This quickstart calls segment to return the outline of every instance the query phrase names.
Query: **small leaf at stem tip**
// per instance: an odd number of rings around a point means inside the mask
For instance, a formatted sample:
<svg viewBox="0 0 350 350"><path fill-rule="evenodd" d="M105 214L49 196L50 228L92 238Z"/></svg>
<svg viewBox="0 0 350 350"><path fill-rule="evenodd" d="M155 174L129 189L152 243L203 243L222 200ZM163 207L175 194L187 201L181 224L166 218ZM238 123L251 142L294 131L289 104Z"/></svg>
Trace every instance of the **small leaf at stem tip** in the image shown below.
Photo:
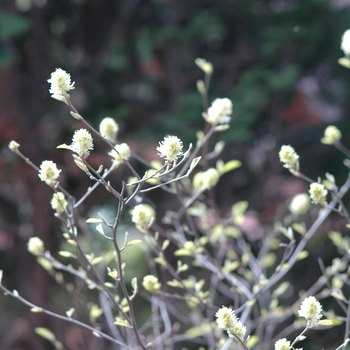
<svg viewBox="0 0 350 350"><path fill-rule="evenodd" d="M125 320L120 319L122 318L116 317L115 320L114 324L124 327L132 328L130 324Z"/></svg>
<svg viewBox="0 0 350 350"><path fill-rule="evenodd" d="M165 240L162 245L161 251L162 250L163 251L169 246L170 242L169 240Z"/></svg>
<svg viewBox="0 0 350 350"><path fill-rule="evenodd" d="M67 317L71 318L75 311L75 309L73 308L71 308L67 311L66 312Z"/></svg>
<svg viewBox="0 0 350 350"><path fill-rule="evenodd" d="M72 117L78 120L81 120L82 118L80 115L72 111L69 113L73 116Z"/></svg>
<svg viewBox="0 0 350 350"><path fill-rule="evenodd" d="M102 224L98 224L96 227L96 229L101 235L105 236Z"/></svg>
<svg viewBox="0 0 350 350"><path fill-rule="evenodd" d="M155 259L154 257L154 262L160 265L165 266L166 266L166 262L165 262L164 258L160 257L156 257Z"/></svg>
<svg viewBox="0 0 350 350"><path fill-rule="evenodd" d="M34 313L38 313L43 312L43 308L39 307L34 307L29 310Z"/></svg>
<svg viewBox="0 0 350 350"><path fill-rule="evenodd" d="M103 223L103 220L95 218L90 218L86 220L86 223Z"/></svg>
<svg viewBox="0 0 350 350"><path fill-rule="evenodd" d="M333 325L333 324L332 320L326 319L322 320L320 320L319 323L319 325L325 326L329 326Z"/></svg>
<svg viewBox="0 0 350 350"><path fill-rule="evenodd" d="M95 265L99 263L103 260L103 257L98 257L94 258L91 262L92 265Z"/></svg>
<svg viewBox="0 0 350 350"><path fill-rule="evenodd" d="M61 149L65 149L72 150L71 146L68 145L64 143L65 144L62 144L56 147L56 148Z"/></svg>
<svg viewBox="0 0 350 350"><path fill-rule="evenodd" d="M34 329L35 333L42 337L43 338L51 342L53 342L57 339L56 338L53 332L46 328L42 327L38 327Z"/></svg>
<svg viewBox="0 0 350 350"><path fill-rule="evenodd" d="M189 172L191 172L197 165L201 159L203 157L199 156L201 157L197 157L193 159L189 168Z"/></svg>
<svg viewBox="0 0 350 350"><path fill-rule="evenodd" d="M139 244L143 242L143 241L139 239L135 239L130 241L127 243L127 246Z"/></svg>
<svg viewBox="0 0 350 350"><path fill-rule="evenodd" d="M136 294L138 290L137 277L136 277L132 278L132 279L131 283L134 290L134 294Z"/></svg>

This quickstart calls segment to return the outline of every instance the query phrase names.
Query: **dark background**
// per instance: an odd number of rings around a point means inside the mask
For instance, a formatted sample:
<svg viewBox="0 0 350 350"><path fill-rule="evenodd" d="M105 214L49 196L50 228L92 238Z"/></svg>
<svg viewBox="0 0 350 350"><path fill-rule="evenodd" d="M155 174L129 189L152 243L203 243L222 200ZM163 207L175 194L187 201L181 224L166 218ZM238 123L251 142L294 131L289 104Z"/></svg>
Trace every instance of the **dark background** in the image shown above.
<svg viewBox="0 0 350 350"><path fill-rule="evenodd" d="M47 306L55 296L55 283L26 251L26 241L33 235L41 236L47 249L58 250L60 229L48 204L52 191L39 180L36 173L7 149L8 142L14 139L20 143L22 152L38 166L45 159L55 160L63 170L61 180L63 185L76 196L82 195L90 183L84 174L72 164L71 155L55 147L64 142L69 143L74 130L82 126L70 116L67 106L50 98L48 79L52 71L59 67L70 73L76 87L71 94L72 101L82 115L96 127L104 116L114 117L120 126L119 140L128 143L133 150L148 159L155 157L155 145L167 134L178 135L186 145L195 141L195 133L203 128L201 101L195 83L203 74L194 63L195 58L202 57L213 63L214 70L209 98L229 97L234 105L233 122L229 130L215 137L226 141L223 160L238 159L243 162L242 168L224 176L215 194L223 215L235 201L246 199L250 204L250 212L258 228L272 224L285 208L288 198L307 189L307 184L291 176L279 163L278 152L281 144L291 144L300 155L302 172L315 179L327 172L336 175L340 185L348 175L342 164L343 156L319 142L325 127L330 124L336 124L343 132L345 146L350 146L347 135L350 126L348 115L350 88L350 71L338 65L337 59L341 57L340 44L342 34L350 25L350 1L346 0L152 0L0 0L0 190L0 267L4 272L4 284L10 289L14 288L34 303ZM23 305L0 295L0 349L46 349L49 345L33 334L32 329L45 323L54 329L57 322L29 312ZM106 160L103 145L96 143L96 152L89 158L94 165ZM325 229L341 229L344 223L335 216ZM305 282L298 272L295 277L301 288L308 288ZM305 275L319 270L317 265L306 268ZM319 254L330 261L329 252L321 250ZM102 204L106 197L103 190L98 197ZM328 339L329 344L339 343L338 339ZM160 197L151 200L167 201ZM86 211L93 204L88 201Z"/></svg>

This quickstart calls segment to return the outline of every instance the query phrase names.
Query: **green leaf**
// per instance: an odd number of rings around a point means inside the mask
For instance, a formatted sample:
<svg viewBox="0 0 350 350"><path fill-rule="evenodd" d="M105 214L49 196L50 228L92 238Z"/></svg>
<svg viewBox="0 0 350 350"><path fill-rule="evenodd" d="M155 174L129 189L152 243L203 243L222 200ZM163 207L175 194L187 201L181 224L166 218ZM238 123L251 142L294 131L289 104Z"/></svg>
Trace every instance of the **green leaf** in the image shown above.
<svg viewBox="0 0 350 350"><path fill-rule="evenodd" d="M96 218L88 218L90 219L86 220L86 223L95 223L93 224L98 223L103 223L103 220Z"/></svg>
<svg viewBox="0 0 350 350"><path fill-rule="evenodd" d="M122 319L118 317L116 317L115 320L114 324L124 327L132 328L130 324L125 320Z"/></svg>
<svg viewBox="0 0 350 350"><path fill-rule="evenodd" d="M224 166L220 169L220 173L223 174L224 174L235 169L240 167L242 163L238 160L232 160L224 164Z"/></svg>
<svg viewBox="0 0 350 350"><path fill-rule="evenodd" d="M56 341L56 338L53 332L46 328L42 327L38 327L34 329L35 333L37 334L43 338L53 343Z"/></svg>
<svg viewBox="0 0 350 350"><path fill-rule="evenodd" d="M167 284L172 287L177 288L183 288L182 284L178 281L174 279L172 281L168 281Z"/></svg>
<svg viewBox="0 0 350 350"><path fill-rule="evenodd" d="M143 241L139 239L135 239L130 241L126 244L128 245L126 246L135 245L142 243Z"/></svg>

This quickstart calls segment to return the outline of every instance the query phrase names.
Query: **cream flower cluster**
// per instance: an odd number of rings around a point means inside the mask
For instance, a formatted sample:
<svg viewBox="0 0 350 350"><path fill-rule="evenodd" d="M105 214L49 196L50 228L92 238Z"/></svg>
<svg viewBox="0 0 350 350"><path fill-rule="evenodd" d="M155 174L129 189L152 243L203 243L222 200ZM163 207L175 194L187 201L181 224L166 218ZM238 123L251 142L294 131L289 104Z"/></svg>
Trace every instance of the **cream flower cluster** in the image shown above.
<svg viewBox="0 0 350 350"><path fill-rule="evenodd" d="M66 199L64 193L60 192L55 192L57 193L54 193L52 198L51 201L51 205L52 209L56 211L59 215L60 214L64 212L68 204L67 200Z"/></svg>
<svg viewBox="0 0 350 350"><path fill-rule="evenodd" d="M72 143L70 147L73 152L77 153L80 157L84 159L88 157L91 149L92 151L94 147L93 143L93 139L89 131L85 129L81 128L83 129L76 130L74 134L72 139Z"/></svg>
<svg viewBox="0 0 350 350"><path fill-rule="evenodd" d="M332 125L331 125L327 127L324 132L324 136L321 140L322 143L325 144L331 145L339 141L342 137L342 135L339 129L336 127Z"/></svg>
<svg viewBox="0 0 350 350"><path fill-rule="evenodd" d="M289 341L285 338L281 339L280 339L275 343L274 350L292 350L291 345L290 341Z"/></svg>
<svg viewBox="0 0 350 350"><path fill-rule="evenodd" d="M145 232L146 231L150 228L153 223L155 219L155 212L153 208L149 205L145 204L140 204L136 206L135 206L133 210L132 211L132 222L134 222L136 226L141 232Z"/></svg>
<svg viewBox="0 0 350 350"><path fill-rule="evenodd" d="M41 255L44 251L44 244L42 240L40 238L36 237L31 237L28 242L27 248L30 253L36 256Z"/></svg>
<svg viewBox="0 0 350 350"><path fill-rule="evenodd" d="M145 276L144 276L142 284L145 290L151 293L155 293L156 292L160 289L161 285L161 284L158 279L158 278L152 275L147 275Z"/></svg>
<svg viewBox="0 0 350 350"><path fill-rule="evenodd" d="M47 80L51 85L49 91L53 98L60 100L61 100L66 97L68 92L73 89L74 89L74 82L71 82L71 78L69 74L65 71L59 68L58 68L52 73L51 74L51 78Z"/></svg>
<svg viewBox="0 0 350 350"><path fill-rule="evenodd" d="M246 333L246 328L240 321L235 314L234 310L230 308L223 306L223 307L219 309L216 313L217 320L216 321L219 327L227 331L227 332L230 337L234 337L233 335L237 336L238 337L243 341L243 339Z"/></svg>
<svg viewBox="0 0 350 350"><path fill-rule="evenodd" d="M17 152L20 146L20 144L13 140L11 142L10 140L9 146L8 144L10 150L14 152Z"/></svg>
<svg viewBox="0 0 350 350"><path fill-rule="evenodd" d="M230 99L226 98L219 98L214 100L212 104L208 109L207 113L204 116L207 122L213 125L222 124L227 124L229 123L231 119L232 109L232 103Z"/></svg>
<svg viewBox="0 0 350 350"><path fill-rule="evenodd" d="M294 148L289 145L283 145L280 150L279 155L280 161L285 164L283 166L288 169L294 169L299 170L299 155L295 152Z"/></svg>
<svg viewBox="0 0 350 350"><path fill-rule="evenodd" d="M304 317L307 321L307 327L312 328L318 325L319 321L322 316L322 307L318 300L313 296L312 296L305 298L301 305L299 310L298 313L300 317Z"/></svg>
<svg viewBox="0 0 350 350"><path fill-rule="evenodd" d="M311 199L314 204L327 205L326 197L328 193L328 191L324 186L323 184L317 183L313 183L311 184L310 185L309 191L310 197Z"/></svg>
<svg viewBox="0 0 350 350"><path fill-rule="evenodd" d="M100 122L99 129L101 135L105 138L112 143L116 143L116 139L118 131L119 131L119 127L118 125L113 118L107 117Z"/></svg>
<svg viewBox="0 0 350 350"><path fill-rule="evenodd" d="M181 140L177 137L175 136L166 136L163 141L159 142L159 146L157 148L158 153L160 157L165 159L166 162L171 163L176 162L178 158L182 156L183 154L182 150L183 148L183 144Z"/></svg>
<svg viewBox="0 0 350 350"><path fill-rule="evenodd" d="M41 163L38 175L40 179L50 186L54 186L56 182L59 177L61 170L58 169L56 164L52 161L46 160Z"/></svg>
<svg viewBox="0 0 350 350"><path fill-rule="evenodd" d="M345 31L342 37L341 44L341 48L344 53L346 56L350 56L350 29L349 29Z"/></svg>
<svg viewBox="0 0 350 350"><path fill-rule="evenodd" d="M130 157L130 150L129 146L125 143L121 143L123 144L116 145L114 146L115 150L114 149L112 150L108 153L113 159L113 167L116 168L121 164L122 164L124 160L128 160Z"/></svg>
<svg viewBox="0 0 350 350"><path fill-rule="evenodd" d="M297 216L305 214L308 210L310 206L310 199L307 193L299 193L293 197L291 202L289 206L289 209L292 214Z"/></svg>

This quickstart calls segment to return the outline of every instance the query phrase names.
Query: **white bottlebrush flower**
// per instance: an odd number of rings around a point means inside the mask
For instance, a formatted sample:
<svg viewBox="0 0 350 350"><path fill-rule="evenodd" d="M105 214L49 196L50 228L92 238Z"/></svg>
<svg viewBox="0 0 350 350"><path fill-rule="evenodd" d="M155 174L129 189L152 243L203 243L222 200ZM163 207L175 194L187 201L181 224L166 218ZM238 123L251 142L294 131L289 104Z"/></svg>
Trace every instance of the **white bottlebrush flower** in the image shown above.
<svg viewBox="0 0 350 350"><path fill-rule="evenodd" d="M195 64L205 73L207 74L211 74L213 71L213 65L211 63L204 59L200 58L196 58L195 60Z"/></svg>
<svg viewBox="0 0 350 350"><path fill-rule="evenodd" d="M116 143L116 137L119 130L119 126L118 125L114 119L109 117L105 117L101 122L99 126L99 128L100 134L112 143Z"/></svg>
<svg viewBox="0 0 350 350"><path fill-rule="evenodd" d="M348 56L350 55L350 29L349 29L345 31L342 37L341 45L341 49L347 57Z"/></svg>
<svg viewBox="0 0 350 350"><path fill-rule="evenodd" d="M285 164L283 166L288 169L294 169L298 170L299 166L299 155L295 152L294 148L288 145L283 145L280 150L279 155L280 161Z"/></svg>
<svg viewBox="0 0 350 350"><path fill-rule="evenodd" d="M73 152L77 153L80 157L84 159L88 157L91 149L92 151L94 147L93 143L93 139L89 131L85 129L81 128L83 129L76 130L73 136L72 143L70 147Z"/></svg>
<svg viewBox="0 0 350 350"><path fill-rule="evenodd" d="M285 338L281 339L279 339L279 340L275 342L274 350L289 350L291 349L291 345L290 341L289 341Z"/></svg>
<svg viewBox="0 0 350 350"><path fill-rule="evenodd" d="M209 168L209 169L203 172L201 176L201 181L202 185L205 189L209 189L215 186L218 182L220 178L220 174L218 170L214 168Z"/></svg>
<svg viewBox="0 0 350 350"><path fill-rule="evenodd" d="M331 145L339 141L342 137L340 130L336 127L332 125L331 125L327 127L324 132L324 136L321 140L322 143L325 144Z"/></svg>
<svg viewBox="0 0 350 350"><path fill-rule="evenodd" d="M63 213L68 204L68 203L65 197L64 193L60 192L55 192L57 193L54 193L52 198L51 201L51 205L52 209L56 211L59 214Z"/></svg>
<svg viewBox="0 0 350 350"><path fill-rule="evenodd" d="M299 310L298 313L300 317L304 317L307 321L307 327L312 328L318 325L319 321L322 316L322 307L318 300L313 296L312 296L305 298L301 305Z"/></svg>
<svg viewBox="0 0 350 350"><path fill-rule="evenodd" d="M115 147L115 150L111 150L108 154L114 159L112 159L113 163L113 167L116 168L121 164L122 164L124 160L128 160L130 157L130 150L129 146L125 143L123 143L121 144L113 146Z"/></svg>
<svg viewBox="0 0 350 350"><path fill-rule="evenodd" d="M134 222L136 226L141 232L145 232L146 231L150 228L153 223L155 219L155 212L153 208L149 205L145 204L140 204L136 206L135 206L133 210L132 211L132 222Z"/></svg>
<svg viewBox="0 0 350 350"><path fill-rule="evenodd" d="M237 319L236 323L235 323L234 327L227 329L227 332L230 337L238 336L241 340L244 339L246 332L246 327Z"/></svg>
<svg viewBox="0 0 350 350"><path fill-rule="evenodd" d="M227 124L229 123L231 119L232 109L232 103L230 99L226 98L219 98L214 100L210 107L209 107L207 112L204 116L207 122L213 125L222 124Z"/></svg>
<svg viewBox="0 0 350 350"><path fill-rule="evenodd" d="M51 74L51 78L47 80L51 85L49 91L53 98L55 98L62 101L62 97L65 98L67 94L70 90L74 89L74 82L71 82L71 78L69 74L65 71L59 68L58 68L52 73Z"/></svg>
<svg viewBox="0 0 350 350"><path fill-rule="evenodd" d="M304 215L308 210L310 206L310 199L307 193L299 193L293 197L291 202L289 206L289 209L292 214L296 216Z"/></svg>
<svg viewBox="0 0 350 350"><path fill-rule="evenodd" d="M38 175L40 179L50 186L54 185L59 177L61 170L58 169L56 164L52 161L46 160L41 163Z"/></svg>
<svg viewBox="0 0 350 350"><path fill-rule="evenodd" d="M228 328L233 328L236 322L237 322L237 318L234 311L230 308L223 306L216 312L216 316L217 320L216 321L219 327L225 330L230 329Z"/></svg>
<svg viewBox="0 0 350 350"><path fill-rule="evenodd" d="M183 150L183 144L181 140L177 137L175 136L166 136L163 141L159 142L159 146L157 148L158 153L160 157L165 158L165 162L171 163L175 162L177 159L183 155L182 148Z"/></svg>
<svg viewBox="0 0 350 350"><path fill-rule="evenodd" d="M20 144L13 140L11 141L10 142L8 146L11 151L16 152L17 152L20 145Z"/></svg>
<svg viewBox="0 0 350 350"><path fill-rule="evenodd" d="M325 188L323 184L317 183L311 183L310 186L309 191L310 197L313 203L322 205L326 205L327 204L326 199L327 193L328 195L328 190Z"/></svg>
<svg viewBox="0 0 350 350"><path fill-rule="evenodd" d="M161 284L158 279L158 278L152 275L147 275L145 276L144 276L142 284L145 290L151 293L155 293L156 292L160 289L161 285Z"/></svg>
<svg viewBox="0 0 350 350"><path fill-rule="evenodd" d="M31 237L28 242L27 247L28 251L32 254L36 256L41 255L44 251L44 244L42 240L40 238L36 237Z"/></svg>

